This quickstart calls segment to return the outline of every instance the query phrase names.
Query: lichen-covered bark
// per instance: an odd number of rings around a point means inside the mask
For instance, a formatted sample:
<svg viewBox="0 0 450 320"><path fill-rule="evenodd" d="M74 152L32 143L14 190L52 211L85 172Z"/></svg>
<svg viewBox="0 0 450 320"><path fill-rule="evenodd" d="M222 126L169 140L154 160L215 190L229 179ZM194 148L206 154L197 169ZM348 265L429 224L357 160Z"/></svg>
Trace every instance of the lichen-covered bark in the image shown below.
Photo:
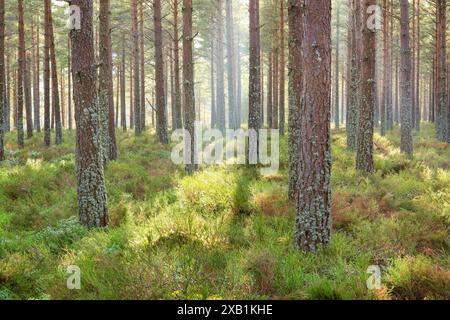
<svg viewBox="0 0 450 320"><path fill-rule="evenodd" d="M367 173L374 173L373 145L374 123L374 110L376 103L376 98L375 94L376 90L375 68L376 56L376 33L368 28L366 23L362 23L362 51L361 74L360 88L361 96L360 112L358 118L358 140L357 145L356 168ZM368 21L370 13L369 6L376 5L376 0L365 0L362 6L363 17L363 21Z"/></svg>
<svg viewBox="0 0 450 320"><path fill-rule="evenodd" d="M163 144L168 144L167 122L166 111L166 103L164 83L164 63L163 58L162 27L161 4L160 0L153 0L154 23L155 43L155 79L156 101L156 132L160 142Z"/></svg>
<svg viewBox="0 0 450 320"><path fill-rule="evenodd" d="M349 0L348 43L348 57L347 76L348 80L347 89L347 103L346 124L347 148L352 151L356 150L357 144L357 133L358 113L360 102L359 87L361 74L360 73L360 58L361 50L360 52L361 9L360 1L353 0Z"/></svg>
<svg viewBox="0 0 450 320"><path fill-rule="evenodd" d="M297 212L294 244L296 248L305 252L316 251L320 246L329 244L331 231L331 157L330 138L331 70L331 0L304 0L302 19L304 23L304 37L302 42L303 60L302 68L303 74L302 98L300 113L300 131L299 170Z"/></svg>
<svg viewBox="0 0 450 320"><path fill-rule="evenodd" d="M195 137L194 126L196 117L195 112L194 72L193 49L192 20L193 9L192 4L192 0L183 0L183 69L184 107L184 128L190 133L190 146L191 154L190 163L186 165L186 170L188 174L192 174L196 168L194 161L195 157L195 145L196 141Z"/></svg>
<svg viewBox="0 0 450 320"><path fill-rule="evenodd" d="M288 152L289 174L289 186L288 195L290 200L296 204L298 192L299 167L300 133L301 127L300 120L301 100L303 75L302 68L302 41L303 37L302 6L303 0L290 0L288 4L289 38L288 42L289 46L289 63L288 67L289 77L289 101L288 130Z"/></svg>
<svg viewBox="0 0 450 320"><path fill-rule="evenodd" d="M18 147L23 149L24 145L23 117L24 97L23 78L25 70L25 46L24 23L23 0L18 0L18 21L19 43L18 63L17 86L17 120L18 142Z"/></svg>
<svg viewBox="0 0 450 320"><path fill-rule="evenodd" d="M71 30L70 34L72 46L72 66L75 109L76 131L76 168L78 189L78 199L80 222L88 227L103 227L107 225L108 219L107 199L101 154L101 150L99 109L96 85L97 77L95 63L93 36L93 6L92 1L84 0L73 0L69 3L80 7L82 17L80 30Z"/></svg>
<svg viewBox="0 0 450 320"><path fill-rule="evenodd" d="M106 166L110 160L114 160L117 159L117 150L115 134L114 121L113 83L112 78L112 52L111 33L110 10L110 0L105 0L100 2L100 19L99 42L99 57L100 61L99 80L99 88L98 92L99 100L100 120L101 124L100 128L101 132L103 164Z"/></svg>
<svg viewBox="0 0 450 320"><path fill-rule="evenodd" d="M53 21L51 9L51 4L49 4L47 9L48 11L48 34L49 38L51 67L52 87L52 104L53 116L55 128L55 144L58 145L62 143L62 133L61 112L60 101L59 97L57 68L56 55L54 35L53 26Z"/></svg>
<svg viewBox="0 0 450 320"><path fill-rule="evenodd" d="M409 4L408 0L401 0L400 4L401 12L401 76L400 81L402 90L401 91L401 136L400 147L402 152L412 156L413 152L412 125L412 110L411 87L411 56L409 28Z"/></svg>
<svg viewBox="0 0 450 320"><path fill-rule="evenodd" d="M250 18L249 19L250 23L249 27L250 35L249 82L249 110L248 127L258 133L259 137L259 130L261 126L261 77L260 44L260 25L259 2L258 0L250 0L249 9ZM257 140L256 143L251 143L248 150L249 152L248 159L251 159L251 155L259 154L258 153L259 144Z"/></svg>
<svg viewBox="0 0 450 320"><path fill-rule="evenodd" d="M5 122L5 114L6 98L5 91L6 87L5 80L5 0L0 0L0 162L5 159L4 150L4 144Z"/></svg>

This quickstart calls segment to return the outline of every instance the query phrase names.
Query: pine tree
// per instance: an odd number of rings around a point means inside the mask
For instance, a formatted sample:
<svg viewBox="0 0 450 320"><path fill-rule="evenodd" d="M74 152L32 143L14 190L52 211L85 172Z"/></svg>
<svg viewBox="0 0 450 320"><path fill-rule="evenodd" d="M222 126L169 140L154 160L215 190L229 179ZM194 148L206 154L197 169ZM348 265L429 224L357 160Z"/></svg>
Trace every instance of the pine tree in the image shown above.
<svg viewBox="0 0 450 320"><path fill-rule="evenodd" d="M93 39L93 5L92 1L72 0L70 5L76 5L81 9L81 30L71 30L70 34L71 40L71 47L74 103L75 103L76 137L76 167L78 190L78 201L80 222L89 227L105 227L108 223L108 216L107 199L101 152L101 142L99 138L100 123L98 99L96 85L97 77L96 70L92 67L95 63L95 55Z"/></svg>
<svg viewBox="0 0 450 320"><path fill-rule="evenodd" d="M302 100L300 112L300 138L302 145L299 151L299 169L296 227L294 244L296 248L305 252L316 251L320 245L329 245L331 230L331 165L330 128L331 80L331 0L304 0L302 19L298 19L304 23L302 44L303 60L302 68L303 74ZM291 82L292 89L298 89L297 84Z"/></svg>

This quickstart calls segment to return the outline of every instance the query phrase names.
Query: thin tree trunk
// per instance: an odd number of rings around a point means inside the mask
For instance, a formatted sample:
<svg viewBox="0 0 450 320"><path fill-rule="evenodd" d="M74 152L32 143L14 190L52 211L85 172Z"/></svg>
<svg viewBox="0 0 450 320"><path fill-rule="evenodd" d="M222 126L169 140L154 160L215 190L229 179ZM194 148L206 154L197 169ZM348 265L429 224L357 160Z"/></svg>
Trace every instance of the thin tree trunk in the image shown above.
<svg viewBox="0 0 450 320"><path fill-rule="evenodd" d="M166 103L164 85L165 78L164 77L163 45L162 40L162 28L161 5L160 0L154 0L153 3L155 39L155 78L156 100L156 130L159 141L163 144L168 144L167 122L166 117ZM184 81L188 81L186 78Z"/></svg>
<svg viewBox="0 0 450 320"><path fill-rule="evenodd" d="M139 26L140 30L139 34L140 38L140 66L141 96L141 100L140 104L141 108L140 117L140 121L141 131L146 131L146 112L145 108L146 104L146 95L145 72L145 50L144 41L145 37L144 30L144 18L143 1L145 0L140 0L140 13Z"/></svg>
<svg viewBox="0 0 450 320"><path fill-rule="evenodd" d="M24 145L23 119L24 95L24 83L23 78L25 71L25 50L24 19L24 15L23 0L18 0L18 17L19 47L18 62L17 85L17 120L18 142L18 147L23 149Z"/></svg>
<svg viewBox="0 0 450 320"><path fill-rule="evenodd" d="M235 69L236 71L234 52L234 38L233 17L233 13L232 0L225 0L226 6L226 26L227 32L226 31L227 54L227 64L228 104L228 128L236 129L236 100L235 91L236 87L235 78Z"/></svg>
<svg viewBox="0 0 450 320"><path fill-rule="evenodd" d="M100 2L100 17L99 40L99 57L100 61L99 82L99 91L98 89L102 141L103 163L105 167L110 160L117 160L117 150L114 120L114 107L112 65L112 44L111 35L110 0L104 0Z"/></svg>
<svg viewBox="0 0 450 320"><path fill-rule="evenodd" d="M48 11L48 30L50 49L51 70L52 84L52 106L55 129L55 144L58 145L62 143L62 134L61 115L59 95L56 56L54 35L53 28L53 21L51 9L51 4L49 4L47 9Z"/></svg>
<svg viewBox="0 0 450 320"><path fill-rule="evenodd" d="M216 0L216 6L217 14L216 12L217 34L217 74L217 97L216 101L217 105L217 127L223 134L225 131L225 123L226 119L225 112L225 104L224 77L224 57L223 42L224 36L223 13L223 0Z"/></svg>
<svg viewBox="0 0 450 320"><path fill-rule="evenodd" d="M68 127L71 132L72 130L72 121L73 117L72 112L72 87L71 82L72 78L71 76L72 72L71 67L71 48L70 37L68 37L68 90Z"/></svg>
<svg viewBox="0 0 450 320"><path fill-rule="evenodd" d="M125 35L123 35L122 38L122 57L121 72L120 76L121 80L120 90L121 92L120 97L121 95L121 125L124 132L128 131L127 130L126 108L126 78L125 80L126 74L126 61L125 40Z"/></svg>
<svg viewBox="0 0 450 320"><path fill-rule="evenodd" d="M4 147L5 122L6 96L5 91L6 87L5 80L6 79L5 74L5 0L0 0L0 162L5 160Z"/></svg>
<svg viewBox="0 0 450 320"><path fill-rule="evenodd" d="M195 121L196 117L195 110L194 74L193 51L192 19L193 8L192 5L192 0L183 0L183 74L184 110L184 127L190 137L185 137L186 148L185 149L189 156L186 160L185 164L187 173L192 174L196 169L195 158L196 147L195 145L197 140L195 136Z"/></svg>
<svg viewBox="0 0 450 320"><path fill-rule="evenodd" d="M26 121L27 129L26 127L27 135L27 139L33 138L33 125L32 112L33 114L32 108L31 85L31 65L29 53L26 53L25 63L24 70L24 87L25 105L26 117Z"/></svg>
<svg viewBox="0 0 450 320"><path fill-rule="evenodd" d="M217 116L216 111L216 103L215 82L215 67L214 69L215 63L215 47L214 45L215 41L211 40L211 59L210 63L211 77L210 81L211 95L211 117L210 122L211 128L215 128L216 126L216 120Z"/></svg>
<svg viewBox="0 0 450 320"><path fill-rule="evenodd" d="M289 27L289 82L289 94L288 141L289 183L288 195L290 200L297 204L298 197L300 169L299 164L299 155L301 144L301 124L300 119L302 108L301 104L303 89L303 65L302 54L303 32L304 25L302 20L303 0L289 1L288 13Z"/></svg>
<svg viewBox="0 0 450 320"><path fill-rule="evenodd" d="M174 57L174 82L175 87L174 92L175 97L176 123L176 129L180 129L183 127L182 118L181 92L180 75L179 49L178 14L179 11L178 6L178 0L173 0L173 41L174 53L173 51Z"/></svg>
<svg viewBox="0 0 450 320"><path fill-rule="evenodd" d="M267 86L267 123L269 128L272 129L273 127L273 94L272 96L273 90L273 66L272 55L272 51L269 52L268 62L269 66L268 68L267 79L268 77Z"/></svg>
<svg viewBox="0 0 450 320"><path fill-rule="evenodd" d="M283 135L285 134L285 85L286 80L285 67L286 69L285 52L284 17L284 0L280 1L280 71L279 69L280 77L279 102L279 124L280 134Z"/></svg>
<svg viewBox="0 0 450 320"><path fill-rule="evenodd" d="M410 38L409 33L410 33L409 22L409 4L408 0L400 0L401 16L401 78L400 80L402 88L401 93L401 140L400 147L402 152L407 154L412 157L413 151L412 126L412 114L411 107L412 109L411 92L411 51L409 42Z"/></svg>
<svg viewBox="0 0 450 320"><path fill-rule="evenodd" d="M40 90L39 86L40 78L40 68L39 64L40 60L39 29L39 24L35 24L34 19L32 21L32 37L33 45L34 49L32 49L32 55L33 77L33 99L34 123L34 127L38 133L41 131L40 122Z"/></svg>
<svg viewBox="0 0 450 320"><path fill-rule="evenodd" d="M339 67L339 56L340 52L339 48L340 42L340 1L337 1L336 16L337 14L336 31L336 38L335 61L335 82L334 105L334 120L335 128L339 130L340 124L340 108L339 104L340 100L339 95L340 84Z"/></svg>
<svg viewBox="0 0 450 320"><path fill-rule="evenodd" d="M140 135L142 130L141 125L141 102L140 63L140 40L137 11L137 0L132 0L132 25L133 47L133 74L134 78L133 80L134 84L133 88L134 92L134 125L135 135Z"/></svg>
<svg viewBox="0 0 450 320"><path fill-rule="evenodd" d="M374 125L374 107L376 103L375 89L376 42L376 30L370 30L368 23L363 23L362 36L362 54L360 92L361 90L361 102L359 115L358 138L356 164L356 169L369 173L374 173L373 143ZM375 0L364 0L362 9L363 15L363 21L369 21L370 13L369 7L377 4Z"/></svg>

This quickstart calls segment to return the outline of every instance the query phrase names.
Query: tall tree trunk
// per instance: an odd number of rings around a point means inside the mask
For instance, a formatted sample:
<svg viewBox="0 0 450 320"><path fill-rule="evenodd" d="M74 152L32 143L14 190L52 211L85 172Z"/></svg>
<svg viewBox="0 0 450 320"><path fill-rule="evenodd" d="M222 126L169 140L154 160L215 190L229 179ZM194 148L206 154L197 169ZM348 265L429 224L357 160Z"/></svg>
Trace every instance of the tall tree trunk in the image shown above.
<svg viewBox="0 0 450 320"><path fill-rule="evenodd" d="M417 22L416 25L417 26L416 33L416 57L415 61L416 67L415 66L416 73L415 80L416 78L415 86L414 91L415 89L415 107L414 111L415 115L415 130L420 131L421 114L420 113L420 96L421 98L420 91L420 35L420 0L417 0L417 5L415 9Z"/></svg>
<svg viewBox="0 0 450 320"><path fill-rule="evenodd" d="M143 0L140 0L140 16L139 23L140 33L139 31L140 39L140 69L141 91L141 104L140 102L141 107L140 120L141 130L146 131L146 108L145 110L146 102L146 97L145 74L145 49L144 45L145 43L144 38L145 40L144 25L144 19Z"/></svg>
<svg viewBox="0 0 450 320"><path fill-rule="evenodd" d="M224 56L223 43L224 35L223 12L223 0L216 0L216 7L217 11L216 15L217 31L217 69L217 97L216 101L217 105L217 127L223 134L225 131L225 105L224 78Z"/></svg>
<svg viewBox="0 0 450 320"><path fill-rule="evenodd" d="M119 127L119 115L120 95L120 73L121 63L119 62L117 62L116 67L116 90L115 95L116 93L115 104L115 122L114 127L117 128Z"/></svg>
<svg viewBox="0 0 450 320"><path fill-rule="evenodd" d="M446 32L446 7L447 3L446 0L436 0L437 12L437 39L436 43L437 61L436 71L437 75L436 90L437 94L436 101L436 118L437 138L441 141L447 141L449 129L448 126L447 90L446 86L447 80Z"/></svg>
<svg viewBox="0 0 450 320"><path fill-rule="evenodd" d="M237 44L235 49L236 65L237 70L236 71L236 87L237 85L236 92L236 118L237 128L241 128L242 122L242 65L241 61L240 38L240 33L236 25L235 30L236 28L237 40Z"/></svg>
<svg viewBox="0 0 450 320"><path fill-rule="evenodd" d="M340 124L340 107L339 102L340 104L339 92L340 84L339 79L340 81L339 70L339 56L340 52L339 48L340 42L340 1L337 1L336 16L337 14L336 29L336 38L335 61L335 83L334 106L335 104L334 113L334 118L335 128L339 130Z"/></svg>
<svg viewBox="0 0 450 320"><path fill-rule="evenodd" d="M233 13L232 0L225 0L226 6L226 25L227 33L226 31L227 54L227 62L228 104L228 127L232 129L236 129L236 100L235 91L236 87L235 78L235 74L236 66L235 68L234 45L234 38L233 17Z"/></svg>
<svg viewBox="0 0 450 320"><path fill-rule="evenodd" d="M132 25L133 47L133 77L134 86L133 84L134 96L134 125L135 135L140 135L142 130L141 125L141 99L140 76L140 40L138 23L137 10L137 0L132 0Z"/></svg>
<svg viewBox="0 0 450 320"><path fill-rule="evenodd" d="M78 201L80 222L89 227L105 227L108 223L108 216L107 199L101 152L101 142L99 138L100 123L96 84L97 77L96 70L92 67L95 63L95 56L93 40L93 1L71 0L70 5L76 5L81 9L81 30L71 30L72 56L73 89L75 106L76 134L76 165L78 192Z"/></svg>
<svg viewBox="0 0 450 320"><path fill-rule="evenodd" d="M61 104L61 114L62 124L62 128L65 128L66 126L66 122L65 118L66 114L65 107L65 78L63 74L63 70L61 66L60 73L61 80L60 82L60 86Z"/></svg>
<svg viewBox="0 0 450 320"><path fill-rule="evenodd" d="M331 0L304 0L303 12L304 32L304 37L302 45L303 57L303 82L302 93L303 99L300 112L300 138L302 145L299 151L299 163L300 173L298 181L299 187L297 206L296 228L294 243L296 248L306 252L315 251L322 245L328 245L330 241L331 227L331 151L329 126L330 128L331 78Z"/></svg>
<svg viewBox="0 0 450 320"><path fill-rule="evenodd" d="M300 118L302 110L303 76L302 44L303 42L303 23L302 18L303 0L295 0L289 2L288 10L289 30L289 92L289 97L288 138L289 186L288 195L290 200L297 204L300 172L299 161L299 155L301 144L301 125Z"/></svg>
<svg viewBox="0 0 450 320"><path fill-rule="evenodd" d="M6 101L6 96L5 91L6 87L5 80L6 79L5 74L5 0L0 0L0 162L5 159L4 148L5 121Z"/></svg>
<svg viewBox="0 0 450 320"><path fill-rule="evenodd" d="M400 111L399 104L399 51L397 48L395 51L395 83L394 104L394 121L396 124L400 123L400 119L399 115ZM397 39L397 45L399 44L398 41L398 36Z"/></svg>
<svg viewBox="0 0 450 320"><path fill-rule="evenodd" d="M72 75L71 64L71 48L70 37L68 37L68 42L67 40L68 48L68 86L67 91L68 89L68 127L71 132L72 130L72 121L73 117L72 112L72 87L71 82L72 78L71 73Z"/></svg>
<svg viewBox="0 0 450 320"><path fill-rule="evenodd" d="M268 67L267 79L268 77L267 86L267 124L270 129L273 128L273 121L274 123L273 114L273 70L272 49L269 53L268 62L269 66Z"/></svg>
<svg viewBox="0 0 450 320"><path fill-rule="evenodd" d="M24 13L23 0L18 0L18 21L19 43L18 63L17 84L17 119L18 141L18 145L20 149L24 147L23 117L24 97L24 82L23 78L25 71L25 52L24 17Z"/></svg>
<svg viewBox="0 0 450 320"><path fill-rule="evenodd" d="M192 20L193 9L192 4L192 0L183 0L183 75L184 110L184 128L189 133L189 137L185 137L186 146L185 150L189 155L189 159L186 159L186 170L188 174L192 174L196 169L195 158L196 160L195 151L196 151L195 122L196 117L195 110L194 74L193 49Z"/></svg>
<svg viewBox="0 0 450 320"><path fill-rule="evenodd" d="M401 78L400 80L402 89L401 92L401 140L400 147L402 152L407 154L412 157L413 151L412 126L412 117L411 82L411 53L410 44L409 11L409 4L408 0L400 0L401 16Z"/></svg>
<svg viewBox="0 0 450 320"><path fill-rule="evenodd" d="M50 49L51 70L52 84L52 109L54 112L53 116L54 120L55 128L55 144L60 145L62 142L62 132L61 115L59 95L57 70L56 56L54 35L53 28L53 21L51 9L51 4L49 4L47 9L48 11L48 30Z"/></svg>
<svg viewBox="0 0 450 320"><path fill-rule="evenodd" d="M103 165L106 166L110 160L117 160L117 150L114 120L114 106L112 68L112 53L110 0L104 0L100 2L100 17L99 40L99 57L100 61L99 80L99 91L98 89L102 142Z"/></svg>
<svg viewBox="0 0 450 320"><path fill-rule="evenodd" d="M50 132L51 128L50 121L50 46L49 23L49 12L48 8L50 5L50 0L45 0L44 17L45 40L44 49L44 142L46 146L50 146L51 140Z"/></svg>
<svg viewBox="0 0 450 320"><path fill-rule="evenodd" d="M33 18L32 23L32 40L34 49L32 49L32 56L33 78L33 111L34 127L38 133L41 131L40 122L40 86L39 88L40 80L40 68L39 64L40 60L39 29L39 23L35 25L35 21Z"/></svg>
<svg viewBox="0 0 450 320"><path fill-rule="evenodd" d="M361 5L360 1L353 0L349 0L350 8L350 27L349 46L350 50L349 55L351 59L350 66L349 84L348 87L346 130L347 138L347 148L350 150L356 150L357 146L358 113L360 106L359 86L361 77L361 30L362 25L361 16Z"/></svg>
<svg viewBox="0 0 450 320"><path fill-rule="evenodd" d="M368 23L363 23L362 36L362 54L360 92L361 90L361 102L359 115L358 134L356 165L357 169L369 173L374 173L373 143L374 125L374 107L376 103L375 88L376 42L376 29L369 29ZM363 22L368 21L372 13L368 7L376 5L376 0L364 0L362 9L363 13Z"/></svg>
<svg viewBox="0 0 450 320"><path fill-rule="evenodd" d="M383 0L383 61L383 76L382 95L380 107L380 130L381 136L385 136L387 128L386 114L387 112L387 102L388 98L387 97L389 88L388 75L388 58L389 60L388 53L388 30L389 26L388 17L388 9L387 0Z"/></svg>
<svg viewBox="0 0 450 320"><path fill-rule="evenodd" d="M33 125L32 108L31 85L31 65L29 53L26 53L25 63L24 70L24 87L25 105L26 117L26 121L27 129L26 127L27 134L27 138L29 139L33 137Z"/></svg>
<svg viewBox="0 0 450 320"><path fill-rule="evenodd" d="M215 41L211 40L211 59L210 63L211 77L210 81L211 95L211 117L210 122L211 128L215 128L216 127L217 115L216 104L215 83L215 67L214 69L215 63L215 47L214 45Z"/></svg>
<svg viewBox="0 0 450 320"><path fill-rule="evenodd" d="M167 144L169 143L168 139L166 113L166 103L164 85L165 78L164 77L163 45L162 38L162 28L161 5L160 0L153 0L154 19L155 41L155 78L156 100L156 130L159 140L163 144ZM186 78L184 81L188 81Z"/></svg>
<svg viewBox="0 0 450 320"><path fill-rule="evenodd" d="M273 57L272 55L273 61L273 89L272 93L273 97L272 108L272 119L273 117L272 126L273 129L279 129L279 104L278 106L279 100L279 47L278 30L278 26L274 31L274 40ZM277 6L278 0L275 1Z"/></svg>
<svg viewBox="0 0 450 320"><path fill-rule="evenodd" d="M416 105L416 99L415 95L416 95L415 89L416 77L416 35L416 13L415 11L417 0L413 0L412 15L412 38L410 42L411 47L412 51L411 60L411 100L412 104L410 109L412 116L411 128L414 129L416 125L416 121L415 117L416 115L415 111Z"/></svg>
<svg viewBox="0 0 450 320"><path fill-rule="evenodd" d="M123 35L122 38L122 53L121 72L120 76L121 80L120 90L121 108L121 125L124 132L128 131L127 130L126 108L126 61L125 40L125 35Z"/></svg>
<svg viewBox="0 0 450 320"><path fill-rule="evenodd" d="M280 77L279 102L279 124L280 134L283 135L285 134L285 84L286 80L285 67L286 69L285 52L284 17L284 0L281 0L280 3L280 71L279 69Z"/></svg>
<svg viewBox="0 0 450 320"><path fill-rule="evenodd" d="M5 132L9 132L11 128L11 122L10 124L11 114L11 98L10 94L11 90L10 85L11 87L10 62L10 57L9 53L6 57L6 64L5 85L6 89L5 100L5 122L4 129L5 127Z"/></svg>
<svg viewBox="0 0 450 320"><path fill-rule="evenodd" d="M130 56L130 60L129 64L130 68L130 73L129 92L130 106L129 110L130 124L130 129L134 129L134 121L135 123L134 116L134 100L133 91L134 87L133 82L134 78L133 77L134 74L133 69L133 53L131 53Z"/></svg>
<svg viewBox="0 0 450 320"><path fill-rule="evenodd" d="M258 158L259 148L259 130L261 126L261 84L260 37L260 25L259 4L259 0L251 0L249 4L250 22L249 28L250 32L250 42L249 46L250 51L249 64L249 111L248 126L249 130L253 130L255 136L250 138L250 143L248 151L248 160L250 164L255 164Z"/></svg>
<svg viewBox="0 0 450 320"><path fill-rule="evenodd" d="M174 57L174 77L175 93L174 91L175 99L176 120L177 126L176 124L176 129L180 129L183 127L182 120L182 113L181 96L180 73L179 51L178 20L178 0L173 0L173 39L174 53L173 51Z"/></svg>

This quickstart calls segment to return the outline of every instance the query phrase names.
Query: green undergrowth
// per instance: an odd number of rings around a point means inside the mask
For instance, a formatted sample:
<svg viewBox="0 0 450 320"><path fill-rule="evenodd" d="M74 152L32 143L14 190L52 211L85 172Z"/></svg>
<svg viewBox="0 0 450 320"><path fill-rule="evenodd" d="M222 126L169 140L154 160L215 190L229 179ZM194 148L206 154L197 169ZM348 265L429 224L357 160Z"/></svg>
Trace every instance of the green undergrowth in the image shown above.
<svg viewBox="0 0 450 320"><path fill-rule="evenodd" d="M43 148L41 135L27 141L25 149L16 151L15 135L7 136L7 161L0 165L0 299L381 299L449 299L450 149L434 139L434 127L423 124L422 133L415 135L415 157L411 160L399 153L399 129L383 137L375 135L376 173L367 177L354 170L354 154L346 149L344 132L333 132L333 232L331 245L315 253L303 254L293 250L294 206L287 201L287 139L282 140L279 174L262 176L259 170L242 166L202 167L194 176L185 176L183 168L173 165L170 159L170 147L162 147L150 132L136 139L132 133L118 133L119 159L111 163L106 170L110 219L110 226L103 230L89 230L78 224L73 133L65 132L63 145ZM366 271L370 265L379 265L382 271L382 287L377 290L367 290L366 281L370 275ZM72 264L81 269L81 290L68 290L66 270Z"/></svg>

